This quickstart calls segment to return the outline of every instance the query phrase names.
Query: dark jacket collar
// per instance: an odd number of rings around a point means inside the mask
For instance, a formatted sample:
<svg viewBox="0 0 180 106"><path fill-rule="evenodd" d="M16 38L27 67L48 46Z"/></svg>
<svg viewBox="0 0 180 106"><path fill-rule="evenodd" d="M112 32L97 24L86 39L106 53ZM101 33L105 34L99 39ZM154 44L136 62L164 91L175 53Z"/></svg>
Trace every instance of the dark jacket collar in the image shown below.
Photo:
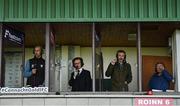
<svg viewBox="0 0 180 106"><path fill-rule="evenodd" d="M42 60L43 59L42 56L39 58L38 59L35 55L33 59L38 60Z"/></svg>

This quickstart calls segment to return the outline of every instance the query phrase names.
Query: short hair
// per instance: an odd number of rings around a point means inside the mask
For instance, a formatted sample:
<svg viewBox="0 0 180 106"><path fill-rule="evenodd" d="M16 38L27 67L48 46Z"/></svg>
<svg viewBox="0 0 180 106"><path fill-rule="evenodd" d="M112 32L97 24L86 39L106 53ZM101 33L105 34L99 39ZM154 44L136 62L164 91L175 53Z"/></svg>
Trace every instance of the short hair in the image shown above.
<svg viewBox="0 0 180 106"><path fill-rule="evenodd" d="M157 62L155 65L155 72L157 72L157 65L160 64L162 64L165 68L165 64L162 62Z"/></svg>
<svg viewBox="0 0 180 106"><path fill-rule="evenodd" d="M35 48L38 48L39 47L41 51L41 56L43 53L43 48L40 46L35 46L33 50L33 54L35 54Z"/></svg>
<svg viewBox="0 0 180 106"><path fill-rule="evenodd" d="M124 53L125 55L124 60L126 60L126 52L123 50L118 50L116 53L116 57L118 60L118 53Z"/></svg>
<svg viewBox="0 0 180 106"><path fill-rule="evenodd" d="M74 65L75 60L80 60L81 62L81 67L85 66L84 65L83 59L80 57L75 57L72 61L73 67L75 67L75 63Z"/></svg>

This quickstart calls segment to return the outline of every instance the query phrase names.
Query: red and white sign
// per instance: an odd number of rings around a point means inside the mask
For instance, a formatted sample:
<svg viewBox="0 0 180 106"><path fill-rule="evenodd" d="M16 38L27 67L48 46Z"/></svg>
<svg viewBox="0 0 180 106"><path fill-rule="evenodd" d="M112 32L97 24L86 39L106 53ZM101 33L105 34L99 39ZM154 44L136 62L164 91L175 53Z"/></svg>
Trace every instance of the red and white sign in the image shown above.
<svg viewBox="0 0 180 106"><path fill-rule="evenodd" d="M134 106L175 106L173 105L174 103L174 99L170 98L135 98Z"/></svg>

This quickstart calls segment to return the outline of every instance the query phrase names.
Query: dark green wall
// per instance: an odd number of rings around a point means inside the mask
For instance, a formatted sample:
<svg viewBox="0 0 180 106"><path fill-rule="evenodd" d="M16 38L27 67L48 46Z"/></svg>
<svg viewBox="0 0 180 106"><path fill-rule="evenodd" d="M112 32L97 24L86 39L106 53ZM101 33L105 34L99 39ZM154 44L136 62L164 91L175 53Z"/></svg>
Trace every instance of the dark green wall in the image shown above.
<svg viewBox="0 0 180 106"><path fill-rule="evenodd" d="M0 0L0 22L95 22L99 21L104 22L120 21L118 22L126 21L180 21L180 0Z"/></svg>

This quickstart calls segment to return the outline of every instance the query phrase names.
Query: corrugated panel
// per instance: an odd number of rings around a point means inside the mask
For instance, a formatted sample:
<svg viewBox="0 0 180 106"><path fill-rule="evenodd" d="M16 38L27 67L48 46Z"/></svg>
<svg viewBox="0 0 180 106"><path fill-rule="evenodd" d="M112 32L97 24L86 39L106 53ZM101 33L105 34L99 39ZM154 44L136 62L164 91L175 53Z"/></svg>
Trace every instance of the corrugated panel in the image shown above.
<svg viewBox="0 0 180 106"><path fill-rule="evenodd" d="M4 21L3 20L4 8L4 1L2 0L0 0L0 22Z"/></svg>
<svg viewBox="0 0 180 106"><path fill-rule="evenodd" d="M99 21L103 22L114 21L179 21L180 19L180 0L0 0L0 21L3 22L95 22Z"/></svg>

